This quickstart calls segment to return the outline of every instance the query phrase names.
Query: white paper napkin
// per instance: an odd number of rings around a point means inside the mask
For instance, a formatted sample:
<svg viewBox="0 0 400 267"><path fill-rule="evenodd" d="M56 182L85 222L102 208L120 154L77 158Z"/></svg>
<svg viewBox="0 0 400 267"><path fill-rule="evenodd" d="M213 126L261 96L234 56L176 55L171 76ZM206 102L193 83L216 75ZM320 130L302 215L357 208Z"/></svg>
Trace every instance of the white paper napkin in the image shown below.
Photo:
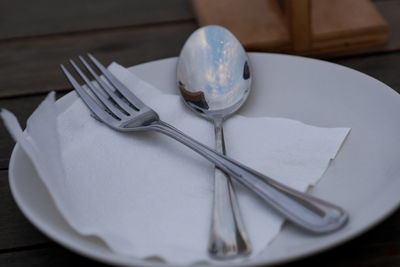
<svg viewBox="0 0 400 267"><path fill-rule="evenodd" d="M58 115L52 92L28 119L26 132L22 131L12 114L4 110L0 112L10 132L31 159L60 211L71 226L82 235L97 235L116 253L141 258L157 256L173 264L188 264L201 261L212 261L207 254L208 237L211 217L213 182L213 165L189 149L168 137L153 132L123 133L112 130L91 117L86 107L79 98L64 112ZM259 171L299 190L305 191L310 185L316 184L338 151L348 133L349 128L320 128L283 118L248 118L236 115L224 123L225 135L228 155ZM179 96L165 94L141 80L124 68L114 63L108 68L139 97L148 105L157 111L162 119L198 140L212 147L214 141L212 125L185 108ZM253 249L251 258L263 251L279 232L284 220L250 192L236 184L239 203Z"/></svg>

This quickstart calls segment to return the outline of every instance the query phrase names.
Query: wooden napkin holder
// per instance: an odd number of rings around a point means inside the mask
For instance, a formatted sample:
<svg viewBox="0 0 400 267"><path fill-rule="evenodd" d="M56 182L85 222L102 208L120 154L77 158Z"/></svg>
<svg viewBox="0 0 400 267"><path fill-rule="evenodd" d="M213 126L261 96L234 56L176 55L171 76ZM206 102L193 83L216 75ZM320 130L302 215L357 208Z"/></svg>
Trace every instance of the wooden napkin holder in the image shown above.
<svg viewBox="0 0 400 267"><path fill-rule="evenodd" d="M374 5L368 0L286 0L282 1L272 0L192 0L192 4L200 26L209 25L221 25L231 30L247 50L276 52L306 55L318 55L357 49L385 44L388 38L388 27L386 22Z"/></svg>

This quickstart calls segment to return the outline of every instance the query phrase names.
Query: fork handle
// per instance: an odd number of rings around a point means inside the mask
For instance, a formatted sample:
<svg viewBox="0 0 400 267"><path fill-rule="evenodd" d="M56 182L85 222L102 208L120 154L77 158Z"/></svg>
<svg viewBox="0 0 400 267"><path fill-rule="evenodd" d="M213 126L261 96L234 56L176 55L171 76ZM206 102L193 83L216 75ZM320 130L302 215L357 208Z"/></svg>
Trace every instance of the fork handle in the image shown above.
<svg viewBox="0 0 400 267"><path fill-rule="evenodd" d="M148 126L149 128L165 134L173 138L197 152L213 163L224 172L239 182L247 188L256 194L287 219L296 225L304 229L314 233L327 233L338 229L345 225L348 219L348 215L342 208L320 199L293 189L266 176L204 145L170 125L162 121L158 121Z"/></svg>

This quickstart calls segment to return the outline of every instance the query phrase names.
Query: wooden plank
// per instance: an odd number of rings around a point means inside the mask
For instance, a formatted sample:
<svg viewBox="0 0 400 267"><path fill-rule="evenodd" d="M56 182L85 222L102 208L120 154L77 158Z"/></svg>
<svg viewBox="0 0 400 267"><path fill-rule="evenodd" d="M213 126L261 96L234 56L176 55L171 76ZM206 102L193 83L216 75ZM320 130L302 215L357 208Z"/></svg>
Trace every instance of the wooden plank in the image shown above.
<svg viewBox="0 0 400 267"><path fill-rule="evenodd" d="M145 27L130 29L123 29L101 32L97 32L37 38L30 40L15 40L8 42L0 42L0 97L31 94L53 90L64 90L70 87L59 68L59 63L66 63L68 59L90 52L107 64L114 60L126 66L130 66L152 60L178 55L186 39L196 28L195 22L188 22L163 26Z"/></svg>
<svg viewBox="0 0 400 267"><path fill-rule="evenodd" d="M366 54L366 53L361 51L372 51L371 48L377 49L378 47L382 47L382 44L386 42L387 38L388 38L386 33L378 33L374 34L367 34L369 35L351 37L351 36L335 40L313 42L313 49L305 52L306 53L297 53L300 55L305 55L310 57L327 58L331 58L340 57L344 55L353 56L353 55ZM349 45L349 50L344 49L344 45ZM380 50L376 50L375 52L380 52Z"/></svg>
<svg viewBox="0 0 400 267"><path fill-rule="evenodd" d="M382 15L388 23L389 39L387 43L383 45L377 45L370 47L357 47L353 50L345 51L330 51L329 53L319 54L318 57L321 58L329 58L349 56L356 55L363 55L383 52L400 51L400 2L399 0L381 0L377 1L373 1L377 9Z"/></svg>
<svg viewBox="0 0 400 267"><path fill-rule="evenodd" d="M76 254L56 245L54 246L28 250L5 253L0 254L0 266L14 267L45 266L70 267L75 266L95 267L110 266L88 259Z"/></svg>
<svg viewBox="0 0 400 267"><path fill-rule="evenodd" d="M285 15L287 19L290 30L292 45L292 49L297 52L308 50L310 49L312 37L311 28L311 0L285 0Z"/></svg>
<svg viewBox="0 0 400 267"><path fill-rule="evenodd" d="M13 200L9 187L8 178L8 172L3 169L0 173L0 194L1 198L0 205L0 252L34 245L49 243L49 239L39 232L23 215ZM0 266L8 266L3 264L0 263Z"/></svg>
<svg viewBox="0 0 400 267"><path fill-rule="evenodd" d="M370 0L354 0L350 1L344 0L338 0L334 1L330 0L314 0L312 3L312 23L313 41L329 40L351 36L354 37L361 34L367 35L370 33L379 33L387 31L387 25L383 17L377 10Z"/></svg>
<svg viewBox="0 0 400 267"><path fill-rule="evenodd" d="M268 47L270 51L276 48L288 47L290 36L286 25L285 20L279 5L276 0L254 0L250 1L236 0L221 0L217 1L209 0L192 0L193 7L198 21L201 26L213 24L224 26L232 32L244 46L247 49L260 51Z"/></svg>
<svg viewBox="0 0 400 267"><path fill-rule="evenodd" d="M0 39L4 39L69 32L84 31L96 29L109 29L119 27L152 23L162 23L174 21L193 20L193 15L191 11L190 4L185 0L172 0L168 1L158 0L142 0L138 1L124 0L115 1L103 0L76 0L64 1L42 0L31 1L19 0L2 1L0 12L1 23L0 24Z"/></svg>
<svg viewBox="0 0 400 267"><path fill-rule="evenodd" d="M32 96L20 97L9 99L0 99L0 108L4 108L9 110L14 113L17 117L21 125L25 128L25 124L27 119L45 97L45 93L40 95ZM12 150L15 144L14 140L11 137L1 122L0 133L0 166L2 170L8 166L8 161L10 157ZM57 96L58 98L66 93L58 93Z"/></svg>
<svg viewBox="0 0 400 267"><path fill-rule="evenodd" d="M312 55L335 53L342 51L356 51L363 48L386 44L388 38L388 27L386 22L382 16L377 10L370 0L356 0L352 1L342 0L331 1L327 0L317 0L312 2L311 15L311 20L312 42L309 51L300 51L301 54Z"/></svg>
<svg viewBox="0 0 400 267"><path fill-rule="evenodd" d="M384 44L387 40L387 24L370 0L356 0L352 1L342 0L331 1L327 0L285 0L285 7L286 24L277 1L253 1L247 2L239 0L222 0L218 1L206 0L192 0L195 12L200 25L206 25L215 24L224 26L233 32L247 49L259 51L277 51L289 53L312 55L340 51L355 50L361 48L369 47L379 44ZM291 34L291 42L287 43L288 39L280 32L288 32L288 27ZM278 8L267 8L268 4Z"/></svg>

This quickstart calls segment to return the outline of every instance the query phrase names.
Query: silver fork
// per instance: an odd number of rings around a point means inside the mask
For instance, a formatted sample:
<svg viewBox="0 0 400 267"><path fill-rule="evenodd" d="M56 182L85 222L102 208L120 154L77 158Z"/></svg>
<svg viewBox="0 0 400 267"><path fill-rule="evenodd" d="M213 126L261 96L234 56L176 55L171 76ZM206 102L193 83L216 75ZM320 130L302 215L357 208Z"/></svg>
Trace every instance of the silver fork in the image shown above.
<svg viewBox="0 0 400 267"><path fill-rule="evenodd" d="M69 81L83 101L99 121L118 131L157 131L171 137L192 149L203 156L257 195L274 208L287 219L303 229L316 233L324 233L331 232L340 228L348 221L348 215L342 208L312 196L290 188L232 159L217 152L186 135L172 126L160 120L158 114L139 99L94 57L88 54L90 60L104 76L104 81L82 57L78 58L97 82L98 86L94 85L77 66L74 61L70 60L72 66L83 80L92 93L93 97L83 88L65 67L61 65L63 71Z"/></svg>

